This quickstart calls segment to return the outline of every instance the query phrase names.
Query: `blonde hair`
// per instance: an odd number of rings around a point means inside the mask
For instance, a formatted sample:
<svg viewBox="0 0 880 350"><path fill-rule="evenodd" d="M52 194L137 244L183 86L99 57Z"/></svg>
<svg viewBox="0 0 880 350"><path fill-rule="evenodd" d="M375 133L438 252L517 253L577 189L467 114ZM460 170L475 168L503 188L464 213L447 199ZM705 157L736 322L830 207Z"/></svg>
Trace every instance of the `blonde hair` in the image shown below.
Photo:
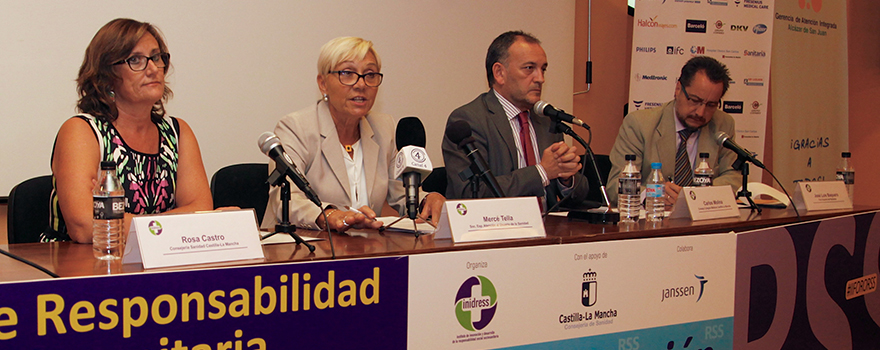
<svg viewBox="0 0 880 350"><path fill-rule="evenodd" d="M363 60L368 53L372 53L376 59L378 67L381 71L381 60L376 52L373 48L373 42L357 37L339 37L331 40L322 46L318 60L318 73L321 75L326 75L341 62Z"/></svg>

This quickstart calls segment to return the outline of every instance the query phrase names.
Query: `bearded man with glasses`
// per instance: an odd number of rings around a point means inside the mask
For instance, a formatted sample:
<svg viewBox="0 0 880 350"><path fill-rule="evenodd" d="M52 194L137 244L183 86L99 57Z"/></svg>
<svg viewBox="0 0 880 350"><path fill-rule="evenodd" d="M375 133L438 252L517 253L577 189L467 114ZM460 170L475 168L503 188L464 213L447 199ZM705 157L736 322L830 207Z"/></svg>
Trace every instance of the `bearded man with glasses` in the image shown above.
<svg viewBox="0 0 880 350"><path fill-rule="evenodd" d="M711 57L699 56L691 59L683 67L674 91L674 99L657 108L635 111L626 116L610 154L612 167L608 180L608 195L613 204L617 202L618 178L626 162L624 158L628 153L636 155L635 165L640 169L643 181L649 177L652 162L661 162L663 174L673 179L665 184L665 200L668 207L674 204L683 186L693 186L693 170L697 164L699 153L709 153L708 162L715 174L712 185L719 186L726 185L736 189L741 185L742 175L731 167L737 158L735 153L719 145L715 140L715 136L720 130L735 138L735 123L731 116L719 109L722 97L729 88L730 74L726 66Z"/></svg>

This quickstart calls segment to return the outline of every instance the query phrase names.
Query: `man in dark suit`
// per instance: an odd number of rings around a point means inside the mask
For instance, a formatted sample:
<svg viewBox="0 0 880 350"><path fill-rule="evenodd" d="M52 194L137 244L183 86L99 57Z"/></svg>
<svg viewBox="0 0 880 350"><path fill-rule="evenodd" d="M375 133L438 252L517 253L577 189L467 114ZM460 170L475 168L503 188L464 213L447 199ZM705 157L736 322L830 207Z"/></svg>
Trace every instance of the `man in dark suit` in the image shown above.
<svg viewBox="0 0 880 350"><path fill-rule="evenodd" d="M579 173L580 165L574 148L564 143L562 134L550 133L551 119L531 113L534 104L540 100L547 62L546 54L536 38L520 31L511 31L500 35L490 45L486 59L486 69L490 90L469 103L453 111L447 121L447 126L462 119L471 126L476 148L481 152L502 190L508 197L529 196L539 197L545 211L551 208L568 193L570 198L565 203L581 203L588 193L588 183L585 177ZM470 166L471 162L456 144L444 137L442 147L448 181L447 198L469 198L472 194L467 181L460 178L459 173ZM484 184L478 197L492 197L490 189Z"/></svg>

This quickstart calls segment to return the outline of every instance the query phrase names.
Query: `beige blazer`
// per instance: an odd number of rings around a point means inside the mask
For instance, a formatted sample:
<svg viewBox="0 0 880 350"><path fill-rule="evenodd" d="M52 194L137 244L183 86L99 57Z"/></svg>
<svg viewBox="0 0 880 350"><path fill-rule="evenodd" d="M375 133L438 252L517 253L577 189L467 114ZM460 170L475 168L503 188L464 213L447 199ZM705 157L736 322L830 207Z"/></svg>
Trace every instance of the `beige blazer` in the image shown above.
<svg viewBox="0 0 880 350"><path fill-rule="evenodd" d="M669 101L661 107L633 112L626 116L610 154L612 166L608 179L607 188L610 201L616 205L619 185L618 180L620 172L625 164L624 155L636 154L635 164L640 170L643 181L642 189L645 181L651 173L651 162L662 162L661 172L667 177L674 174L677 136L675 129L673 102ZM709 152L708 162L713 169L715 175L713 185L729 185L735 190L741 185L742 177L739 171L733 169L732 164L738 159L735 153L720 146L715 140L715 134L719 131L723 131L732 137L735 137L735 123L730 115L720 110L716 110L711 121L701 128L697 145L698 152Z"/></svg>
<svg viewBox="0 0 880 350"><path fill-rule="evenodd" d="M326 101L319 101L315 105L285 116L277 124L274 131L294 163L305 176L324 205L348 206L352 205L349 181L344 161L344 153ZM378 214L381 213L385 200L402 215L404 209L405 193L402 182L390 177L392 171L390 167L396 154L395 131L394 120L388 115L375 113L371 113L360 121L361 142L370 208ZM315 220L322 211L291 183L290 222L299 227L318 229ZM272 228L281 217L280 187L271 187L269 195L269 201L264 219L261 226L265 228ZM274 164L270 161L270 172L274 170Z"/></svg>

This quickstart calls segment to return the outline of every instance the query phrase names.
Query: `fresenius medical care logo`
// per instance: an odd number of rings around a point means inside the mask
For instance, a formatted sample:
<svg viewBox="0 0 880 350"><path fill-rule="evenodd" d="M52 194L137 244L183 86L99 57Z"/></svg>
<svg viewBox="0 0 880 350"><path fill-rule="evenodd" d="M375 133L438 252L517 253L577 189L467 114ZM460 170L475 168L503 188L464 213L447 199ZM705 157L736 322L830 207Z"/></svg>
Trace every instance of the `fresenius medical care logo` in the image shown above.
<svg viewBox="0 0 880 350"><path fill-rule="evenodd" d="M709 281L702 276L694 275L697 279L699 283L699 293L697 293L697 285L689 285L666 288L661 290L661 302L668 301L671 299L683 298L696 296L696 302L700 301L704 292L705 284Z"/></svg>
<svg viewBox="0 0 880 350"><path fill-rule="evenodd" d="M582 278L583 278L582 287L582 306L589 307L595 305L597 296L597 273L590 270L587 272L583 273Z"/></svg>
<svg viewBox="0 0 880 350"><path fill-rule="evenodd" d="M470 277L460 286L455 299L455 315L462 327L469 331L473 331L480 330L486 327L493 318L497 308L497 295L495 287L488 278L479 275Z"/></svg>

